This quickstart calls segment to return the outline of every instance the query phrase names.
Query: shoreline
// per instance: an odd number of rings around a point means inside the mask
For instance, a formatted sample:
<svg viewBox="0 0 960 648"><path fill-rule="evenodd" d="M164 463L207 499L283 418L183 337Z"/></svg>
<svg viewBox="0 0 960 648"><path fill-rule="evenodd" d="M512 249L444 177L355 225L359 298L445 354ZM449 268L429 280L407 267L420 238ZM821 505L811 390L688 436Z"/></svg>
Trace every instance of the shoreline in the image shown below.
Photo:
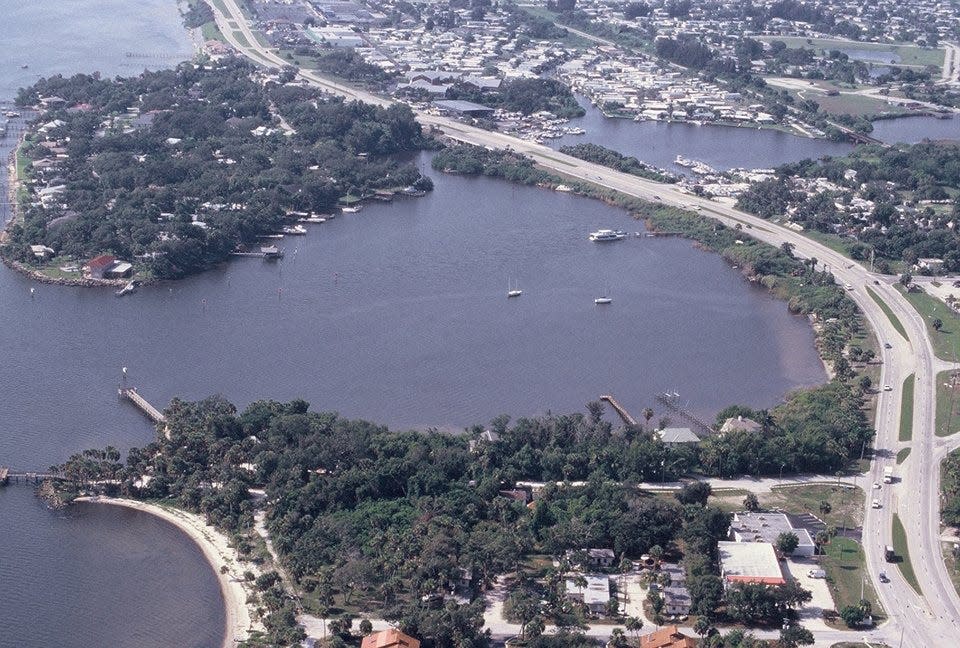
<svg viewBox="0 0 960 648"><path fill-rule="evenodd" d="M199 515L149 502L104 496L77 497L74 501L119 506L137 510L165 520L187 535L200 549L216 575L224 602L225 622L222 648L231 648L241 641L248 639L251 631L262 629L260 622L254 622L247 601L248 593L244 587L243 572L247 570L257 573L258 569L255 565L241 561L235 549L230 547L228 539L222 533L206 523Z"/></svg>

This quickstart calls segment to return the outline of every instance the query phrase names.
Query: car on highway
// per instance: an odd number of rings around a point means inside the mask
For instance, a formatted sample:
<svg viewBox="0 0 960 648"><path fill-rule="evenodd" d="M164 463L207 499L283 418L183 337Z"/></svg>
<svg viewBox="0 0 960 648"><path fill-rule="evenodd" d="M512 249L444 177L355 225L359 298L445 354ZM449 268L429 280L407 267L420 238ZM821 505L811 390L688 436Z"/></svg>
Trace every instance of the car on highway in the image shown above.
<svg viewBox="0 0 960 648"><path fill-rule="evenodd" d="M878 577L881 583L889 583L889 579L886 574L885 572L879 572Z"/></svg>
<svg viewBox="0 0 960 648"><path fill-rule="evenodd" d="M662 201L662 199L659 195L655 195L654 194L653 199L658 201Z"/></svg>
<svg viewBox="0 0 960 648"><path fill-rule="evenodd" d="M877 499L873 499L872 504L872 508L876 509L880 509L882 506L881 502Z"/></svg>
<svg viewBox="0 0 960 648"><path fill-rule="evenodd" d="M892 387L889 385L884 385L883 387L883 391L890 392L888 391L892 391Z"/></svg>
<svg viewBox="0 0 960 648"><path fill-rule="evenodd" d="M884 348L887 349L892 349L892 345L888 342L885 342L884 344Z"/></svg>
<svg viewBox="0 0 960 648"><path fill-rule="evenodd" d="M881 484L878 482L874 482L873 484L873 488L875 489L879 489L881 488Z"/></svg>

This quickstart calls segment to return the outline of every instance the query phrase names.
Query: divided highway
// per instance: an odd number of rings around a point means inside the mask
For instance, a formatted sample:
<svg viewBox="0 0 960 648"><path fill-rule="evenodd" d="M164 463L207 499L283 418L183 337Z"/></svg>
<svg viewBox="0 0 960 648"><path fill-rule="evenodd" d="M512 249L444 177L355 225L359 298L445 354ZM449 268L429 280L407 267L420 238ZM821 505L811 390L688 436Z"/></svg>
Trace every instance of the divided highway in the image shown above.
<svg viewBox="0 0 960 648"><path fill-rule="evenodd" d="M820 266L831 271L839 282L852 286L851 295L880 341L892 345L882 352L881 384L890 385L893 390L879 392L877 407L877 457L870 469L871 481L882 482L883 467L893 465L901 481L871 492L867 483L868 498L880 498L883 508L866 508L863 535L868 571L890 622L873 632L818 632L818 644L828 645L842 635L853 641L865 635L888 644L920 647L960 645L960 599L952 584L941 554L939 514L939 464L949 451L960 446L960 434L945 440L935 438L936 373L957 366L935 357L925 322L895 287L894 278L873 273L835 251L792 230L722 204L686 194L674 186L642 179L559 153L547 147L498 133L486 131L440 116L418 112L421 124L438 129L454 140L492 148L511 149L529 156L539 165L554 172L607 187L638 198L696 210L731 227L741 225L750 236L775 246L789 242L797 256L817 259ZM259 64L280 67L290 63L260 44L235 0L208 0L222 34L236 50ZM910 556L922 593L917 593L895 566L884 562L884 546L892 543L893 514L897 512L906 530ZM299 77L324 90L344 97L387 106L392 101L333 81L303 69ZM898 441L903 380L915 373L912 442ZM907 338L901 335L878 303L867 292L868 286L886 304L905 329ZM911 456L899 467L894 463L897 451L909 447ZM885 571L891 582L880 583L878 572Z"/></svg>

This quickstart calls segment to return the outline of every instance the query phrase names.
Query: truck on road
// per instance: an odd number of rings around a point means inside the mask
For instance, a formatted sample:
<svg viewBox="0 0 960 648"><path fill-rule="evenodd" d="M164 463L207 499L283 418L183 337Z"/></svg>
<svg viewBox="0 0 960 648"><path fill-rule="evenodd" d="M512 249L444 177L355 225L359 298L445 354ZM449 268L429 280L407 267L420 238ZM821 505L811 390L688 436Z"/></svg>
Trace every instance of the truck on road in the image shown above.
<svg viewBox="0 0 960 648"><path fill-rule="evenodd" d="M893 547L888 545L889 546L885 546L885 562L892 562L896 559L896 555Z"/></svg>
<svg viewBox="0 0 960 648"><path fill-rule="evenodd" d="M883 482L887 484L893 483L894 479L893 472L893 466L888 466L884 468L883 475Z"/></svg>

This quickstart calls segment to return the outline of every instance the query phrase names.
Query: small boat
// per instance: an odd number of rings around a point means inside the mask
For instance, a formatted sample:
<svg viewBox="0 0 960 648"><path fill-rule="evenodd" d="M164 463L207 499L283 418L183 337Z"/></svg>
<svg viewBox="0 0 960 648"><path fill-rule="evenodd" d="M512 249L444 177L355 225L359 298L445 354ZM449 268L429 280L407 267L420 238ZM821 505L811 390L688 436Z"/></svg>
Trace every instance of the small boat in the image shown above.
<svg viewBox="0 0 960 648"><path fill-rule="evenodd" d="M19 67L22 69L28 69L29 67L29 65L27 64L23 64Z"/></svg>
<svg viewBox="0 0 960 648"><path fill-rule="evenodd" d="M362 210L362 205L357 205L355 206L346 206L341 208L342 213L356 213Z"/></svg>
<svg viewBox="0 0 960 648"><path fill-rule="evenodd" d="M516 287L512 287L508 280L508 290L507 294L508 298L518 297L522 294L522 290Z"/></svg>
<svg viewBox="0 0 960 648"><path fill-rule="evenodd" d="M596 242L604 242L621 240L627 237L627 233L621 230L600 229L589 234L589 240Z"/></svg>
<svg viewBox="0 0 960 648"><path fill-rule="evenodd" d="M599 297L594 300L595 305L607 305L612 303L612 298L606 297Z"/></svg>
<svg viewBox="0 0 960 648"><path fill-rule="evenodd" d="M8 118L16 118L21 116L20 112L12 111L13 110L5 112L5 116Z"/></svg>
<svg viewBox="0 0 960 648"><path fill-rule="evenodd" d="M327 218L320 216L309 216L309 217L297 219L299 223L322 223L326 222Z"/></svg>
<svg viewBox="0 0 960 648"><path fill-rule="evenodd" d="M120 289L115 292L116 297L121 297L135 292L137 288L141 285L141 282L137 280L132 280L125 285Z"/></svg>
<svg viewBox="0 0 960 648"><path fill-rule="evenodd" d="M294 225L281 228L283 233L289 235L306 235L309 231L302 225Z"/></svg>

